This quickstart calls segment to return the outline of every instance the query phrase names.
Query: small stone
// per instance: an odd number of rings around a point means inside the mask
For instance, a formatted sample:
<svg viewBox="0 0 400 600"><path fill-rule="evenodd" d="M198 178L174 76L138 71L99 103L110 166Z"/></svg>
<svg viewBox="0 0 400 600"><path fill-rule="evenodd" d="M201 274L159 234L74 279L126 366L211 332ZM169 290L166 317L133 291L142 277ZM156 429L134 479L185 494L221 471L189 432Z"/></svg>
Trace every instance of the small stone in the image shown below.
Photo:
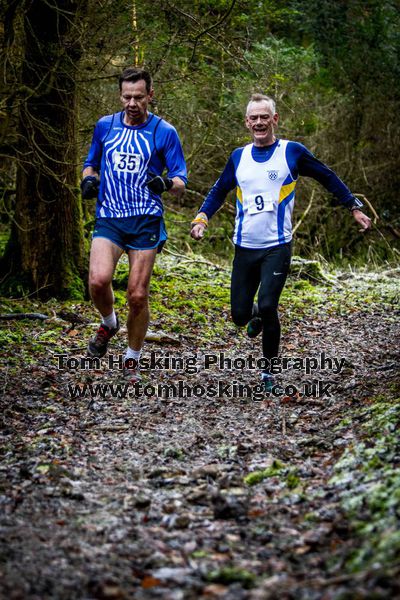
<svg viewBox="0 0 400 600"><path fill-rule="evenodd" d="M214 507L214 517L217 519L231 519L246 516L248 511L248 497L241 497L234 494L217 494L212 499Z"/></svg>
<svg viewBox="0 0 400 600"><path fill-rule="evenodd" d="M169 517L167 523L168 529L183 529L187 528L190 523L190 519L188 515L184 514L176 514Z"/></svg>
<svg viewBox="0 0 400 600"><path fill-rule="evenodd" d="M189 569L177 567L178 568L165 567L161 567L163 568L158 569L152 573L153 577L162 581L168 580L175 582L179 584L184 584L187 580L190 573Z"/></svg>
<svg viewBox="0 0 400 600"><path fill-rule="evenodd" d="M185 553L190 554L194 552L196 550L197 546L197 542L193 540L190 541L185 543L183 547Z"/></svg>
<svg viewBox="0 0 400 600"><path fill-rule="evenodd" d="M139 509L144 509L150 506L151 502L151 499L147 496L143 494L140 494L134 498L134 506Z"/></svg>
<svg viewBox="0 0 400 600"><path fill-rule="evenodd" d="M196 470L195 469L194 475L198 477L210 477L214 479L216 479L220 471L219 465L215 464L209 464L203 466Z"/></svg>

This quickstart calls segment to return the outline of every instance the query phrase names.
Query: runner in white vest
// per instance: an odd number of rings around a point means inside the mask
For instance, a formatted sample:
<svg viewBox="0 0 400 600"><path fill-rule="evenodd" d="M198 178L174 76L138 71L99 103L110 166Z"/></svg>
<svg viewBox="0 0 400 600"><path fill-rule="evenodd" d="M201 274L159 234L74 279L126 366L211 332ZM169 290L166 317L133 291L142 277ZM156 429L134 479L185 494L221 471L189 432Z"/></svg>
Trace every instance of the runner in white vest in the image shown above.
<svg viewBox="0 0 400 600"><path fill-rule="evenodd" d="M354 218L364 231L371 227L371 220L360 209L363 205L333 171L320 161L302 144L275 138L275 131L279 118L272 98L259 94L253 94L247 107L246 124L252 135L253 143L233 151L221 175L209 192L192 224L191 235L196 240L201 239L211 217L222 205L228 193L236 187L236 214L234 235L235 251L231 282L231 305L233 322L241 327L247 324L248 335L253 338L263 330L262 349L266 362L278 356L280 339L280 322L277 308L290 266L292 231L292 214L295 196L295 189L299 175L309 176L315 179L337 198L339 203L350 210ZM265 390L270 391L274 384L272 375L267 368L262 374ZM254 299L258 289L258 302L254 305Z"/></svg>

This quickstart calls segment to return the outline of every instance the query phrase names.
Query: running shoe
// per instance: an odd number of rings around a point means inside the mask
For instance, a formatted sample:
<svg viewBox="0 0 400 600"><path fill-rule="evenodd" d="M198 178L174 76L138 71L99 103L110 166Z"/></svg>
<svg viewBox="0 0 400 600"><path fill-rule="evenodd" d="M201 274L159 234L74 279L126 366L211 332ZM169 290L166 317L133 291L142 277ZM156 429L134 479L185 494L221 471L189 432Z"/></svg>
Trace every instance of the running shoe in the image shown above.
<svg viewBox="0 0 400 600"><path fill-rule="evenodd" d="M100 358L104 356L107 351L108 343L113 336L117 333L120 327L119 321L117 316L117 324L115 328L111 328L105 325L106 324L101 324L96 334L89 342L87 351L89 355Z"/></svg>
<svg viewBox="0 0 400 600"><path fill-rule="evenodd" d="M142 378L140 372L139 368L138 361L132 358L125 360L124 364L123 373L123 378L129 383L133 385L136 383L140 382Z"/></svg>
<svg viewBox="0 0 400 600"><path fill-rule="evenodd" d="M270 393L275 384L273 376L269 373L267 372L263 372L261 377L262 383L264 387L264 391Z"/></svg>
<svg viewBox="0 0 400 600"><path fill-rule="evenodd" d="M250 338L254 338L259 335L262 330L263 325L262 320L258 315L258 304L254 302L252 312L252 319L248 322L247 327L247 333Z"/></svg>

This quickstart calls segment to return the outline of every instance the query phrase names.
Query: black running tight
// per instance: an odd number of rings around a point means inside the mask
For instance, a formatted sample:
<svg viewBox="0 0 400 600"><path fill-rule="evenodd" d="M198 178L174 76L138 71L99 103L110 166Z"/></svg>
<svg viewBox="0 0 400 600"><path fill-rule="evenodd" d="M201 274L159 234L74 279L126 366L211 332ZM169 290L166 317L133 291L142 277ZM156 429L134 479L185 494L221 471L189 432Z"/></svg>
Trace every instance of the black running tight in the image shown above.
<svg viewBox="0 0 400 600"><path fill-rule="evenodd" d="M280 323L278 313L279 298L285 284L290 265L291 255L291 242L268 249L249 249L236 246L231 281L231 303L232 319L237 326L245 326L252 317L252 309L255 296L258 288L258 310L263 322L262 342L263 356L268 359L278 356L280 339Z"/></svg>

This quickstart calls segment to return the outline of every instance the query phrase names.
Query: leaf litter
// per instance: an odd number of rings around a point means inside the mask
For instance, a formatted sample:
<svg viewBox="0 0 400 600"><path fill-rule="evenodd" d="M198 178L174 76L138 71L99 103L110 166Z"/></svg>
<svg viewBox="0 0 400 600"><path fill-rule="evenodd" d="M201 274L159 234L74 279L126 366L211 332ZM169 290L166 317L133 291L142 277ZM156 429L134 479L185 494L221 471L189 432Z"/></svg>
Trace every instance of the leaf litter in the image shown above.
<svg viewBox="0 0 400 600"><path fill-rule="evenodd" d="M70 396L69 390L118 382L118 368L110 369L107 356L96 368L84 368L87 340L97 327L97 317L91 303L69 304L61 312L56 302L3 300L2 312L40 312L54 317L40 322L30 320L2 321L0 331L3 342L1 394L2 413L0 485L0 589L4 598L186 599L205 598L241 599L394 598L399 596L400 546L398 522L400 517L398 359L398 278L389 273L335 278L341 285L330 282L315 286L304 280L290 281L282 298L282 357L343 357L341 372L287 368L276 375L280 386L289 392L277 397L228 397L223 386L234 381L253 390L260 375L256 369L220 368L219 359L259 357L260 339L250 340L229 319L229 274L204 264L180 264L176 257L165 257L156 270L152 292L154 337L145 343L145 355L164 358L163 368L143 369L148 394ZM182 382L199 395L167 397L151 392L158 386ZM109 351L115 360L124 352L124 335L117 337ZM223 393L208 397L200 391L221 382ZM127 308L121 295L118 310L125 321ZM306 385L316 393L307 396L299 392ZM204 369L211 354L219 361ZM195 296L187 278L196 280Z"/></svg>

